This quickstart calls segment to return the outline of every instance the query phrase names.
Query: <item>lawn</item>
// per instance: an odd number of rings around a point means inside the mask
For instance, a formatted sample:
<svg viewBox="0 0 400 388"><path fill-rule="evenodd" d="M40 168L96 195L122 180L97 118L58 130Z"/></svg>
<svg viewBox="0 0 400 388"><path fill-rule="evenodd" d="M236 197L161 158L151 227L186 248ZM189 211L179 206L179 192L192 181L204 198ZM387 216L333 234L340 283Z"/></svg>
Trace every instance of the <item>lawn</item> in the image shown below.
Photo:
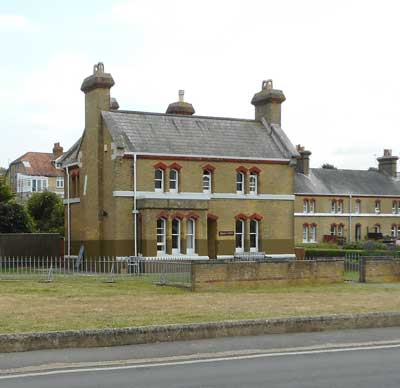
<svg viewBox="0 0 400 388"><path fill-rule="evenodd" d="M157 286L143 280L122 280L109 284L100 279L86 278L65 279L57 279L52 283L40 283L36 281L0 281L0 333L6 333L79 329L123 327L175 323L187 323L211 321L328 314L388 311L400 311L400 286L351 283L325 286L216 288L211 292L192 292L186 289Z"/></svg>

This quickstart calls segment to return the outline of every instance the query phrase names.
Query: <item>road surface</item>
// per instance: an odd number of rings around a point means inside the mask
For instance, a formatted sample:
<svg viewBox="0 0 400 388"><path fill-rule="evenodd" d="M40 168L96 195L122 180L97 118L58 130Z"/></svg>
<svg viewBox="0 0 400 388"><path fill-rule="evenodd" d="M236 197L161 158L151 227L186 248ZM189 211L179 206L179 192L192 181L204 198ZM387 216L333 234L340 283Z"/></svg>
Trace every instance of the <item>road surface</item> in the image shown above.
<svg viewBox="0 0 400 388"><path fill-rule="evenodd" d="M304 333L232 338L105 348L56 350L6 354L0 354L0 387L64 388L85 387L101 388L110 387L180 387L184 388L201 387L358 387L366 388L387 387L400 387L400 328L387 328L310 333Z"/></svg>

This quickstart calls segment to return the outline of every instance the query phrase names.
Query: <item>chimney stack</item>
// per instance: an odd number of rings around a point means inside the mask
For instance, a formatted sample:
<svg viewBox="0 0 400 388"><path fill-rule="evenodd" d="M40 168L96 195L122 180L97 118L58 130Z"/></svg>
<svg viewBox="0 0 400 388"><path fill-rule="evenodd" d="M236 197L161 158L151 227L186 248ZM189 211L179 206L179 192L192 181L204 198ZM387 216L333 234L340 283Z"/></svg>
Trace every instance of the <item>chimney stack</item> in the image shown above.
<svg viewBox="0 0 400 388"><path fill-rule="evenodd" d="M63 153L63 147L61 147L59 142L55 143L54 142L53 153L53 158L54 160L60 157Z"/></svg>
<svg viewBox="0 0 400 388"><path fill-rule="evenodd" d="M179 100L176 102L169 104L169 105L166 112L167 114L188 115L192 115L196 112L195 111L191 103L184 102L184 90L179 90Z"/></svg>
<svg viewBox="0 0 400 388"><path fill-rule="evenodd" d="M378 168L379 172L397 179L397 164L398 156L393 156L392 154L392 150L390 149L384 149L384 153L382 157L377 158L379 167Z"/></svg>
<svg viewBox="0 0 400 388"><path fill-rule="evenodd" d="M303 146L297 144L296 148L300 155L301 156L297 158L297 162L296 171L305 175L309 175L310 165L310 158L311 152L306 150Z"/></svg>
<svg viewBox="0 0 400 388"><path fill-rule="evenodd" d="M262 90L254 95L251 102L255 107L255 119L260 121L263 117L268 123L281 125L281 105L286 99L282 91L273 88L273 84L272 79L262 82Z"/></svg>

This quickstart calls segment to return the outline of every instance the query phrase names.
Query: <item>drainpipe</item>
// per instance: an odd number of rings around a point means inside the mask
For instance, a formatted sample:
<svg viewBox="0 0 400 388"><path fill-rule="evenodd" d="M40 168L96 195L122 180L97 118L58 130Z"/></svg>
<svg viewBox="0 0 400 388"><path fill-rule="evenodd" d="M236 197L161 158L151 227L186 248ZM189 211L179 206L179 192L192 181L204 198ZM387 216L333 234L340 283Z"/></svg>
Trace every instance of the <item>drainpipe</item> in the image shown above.
<svg viewBox="0 0 400 388"><path fill-rule="evenodd" d="M352 242L352 194L349 194L349 242Z"/></svg>
<svg viewBox="0 0 400 388"><path fill-rule="evenodd" d="M137 154L135 153L133 154L134 184L134 208L133 212L134 216L134 256L137 257L138 255L138 251L137 232L137 213L138 215L137 206L137 200L136 196L137 190Z"/></svg>
<svg viewBox="0 0 400 388"><path fill-rule="evenodd" d="M70 254L70 240L71 234L70 221L70 180L69 167L68 164L65 168L67 177L67 255L69 258Z"/></svg>

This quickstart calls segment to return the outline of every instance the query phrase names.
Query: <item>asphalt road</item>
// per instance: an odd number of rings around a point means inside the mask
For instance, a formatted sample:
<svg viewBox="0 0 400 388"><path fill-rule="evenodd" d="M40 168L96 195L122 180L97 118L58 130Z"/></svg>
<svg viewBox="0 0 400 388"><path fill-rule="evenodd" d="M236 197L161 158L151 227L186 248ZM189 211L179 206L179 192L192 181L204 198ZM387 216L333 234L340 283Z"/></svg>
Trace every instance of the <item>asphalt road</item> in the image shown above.
<svg viewBox="0 0 400 388"><path fill-rule="evenodd" d="M355 330L316 333L292 334L234 338L121 347L113 348L77 349L6 354L0 354L0 387L29 387L38 388L55 387L59 388L90 387L186 387L364 387L400 387L400 328Z"/></svg>

